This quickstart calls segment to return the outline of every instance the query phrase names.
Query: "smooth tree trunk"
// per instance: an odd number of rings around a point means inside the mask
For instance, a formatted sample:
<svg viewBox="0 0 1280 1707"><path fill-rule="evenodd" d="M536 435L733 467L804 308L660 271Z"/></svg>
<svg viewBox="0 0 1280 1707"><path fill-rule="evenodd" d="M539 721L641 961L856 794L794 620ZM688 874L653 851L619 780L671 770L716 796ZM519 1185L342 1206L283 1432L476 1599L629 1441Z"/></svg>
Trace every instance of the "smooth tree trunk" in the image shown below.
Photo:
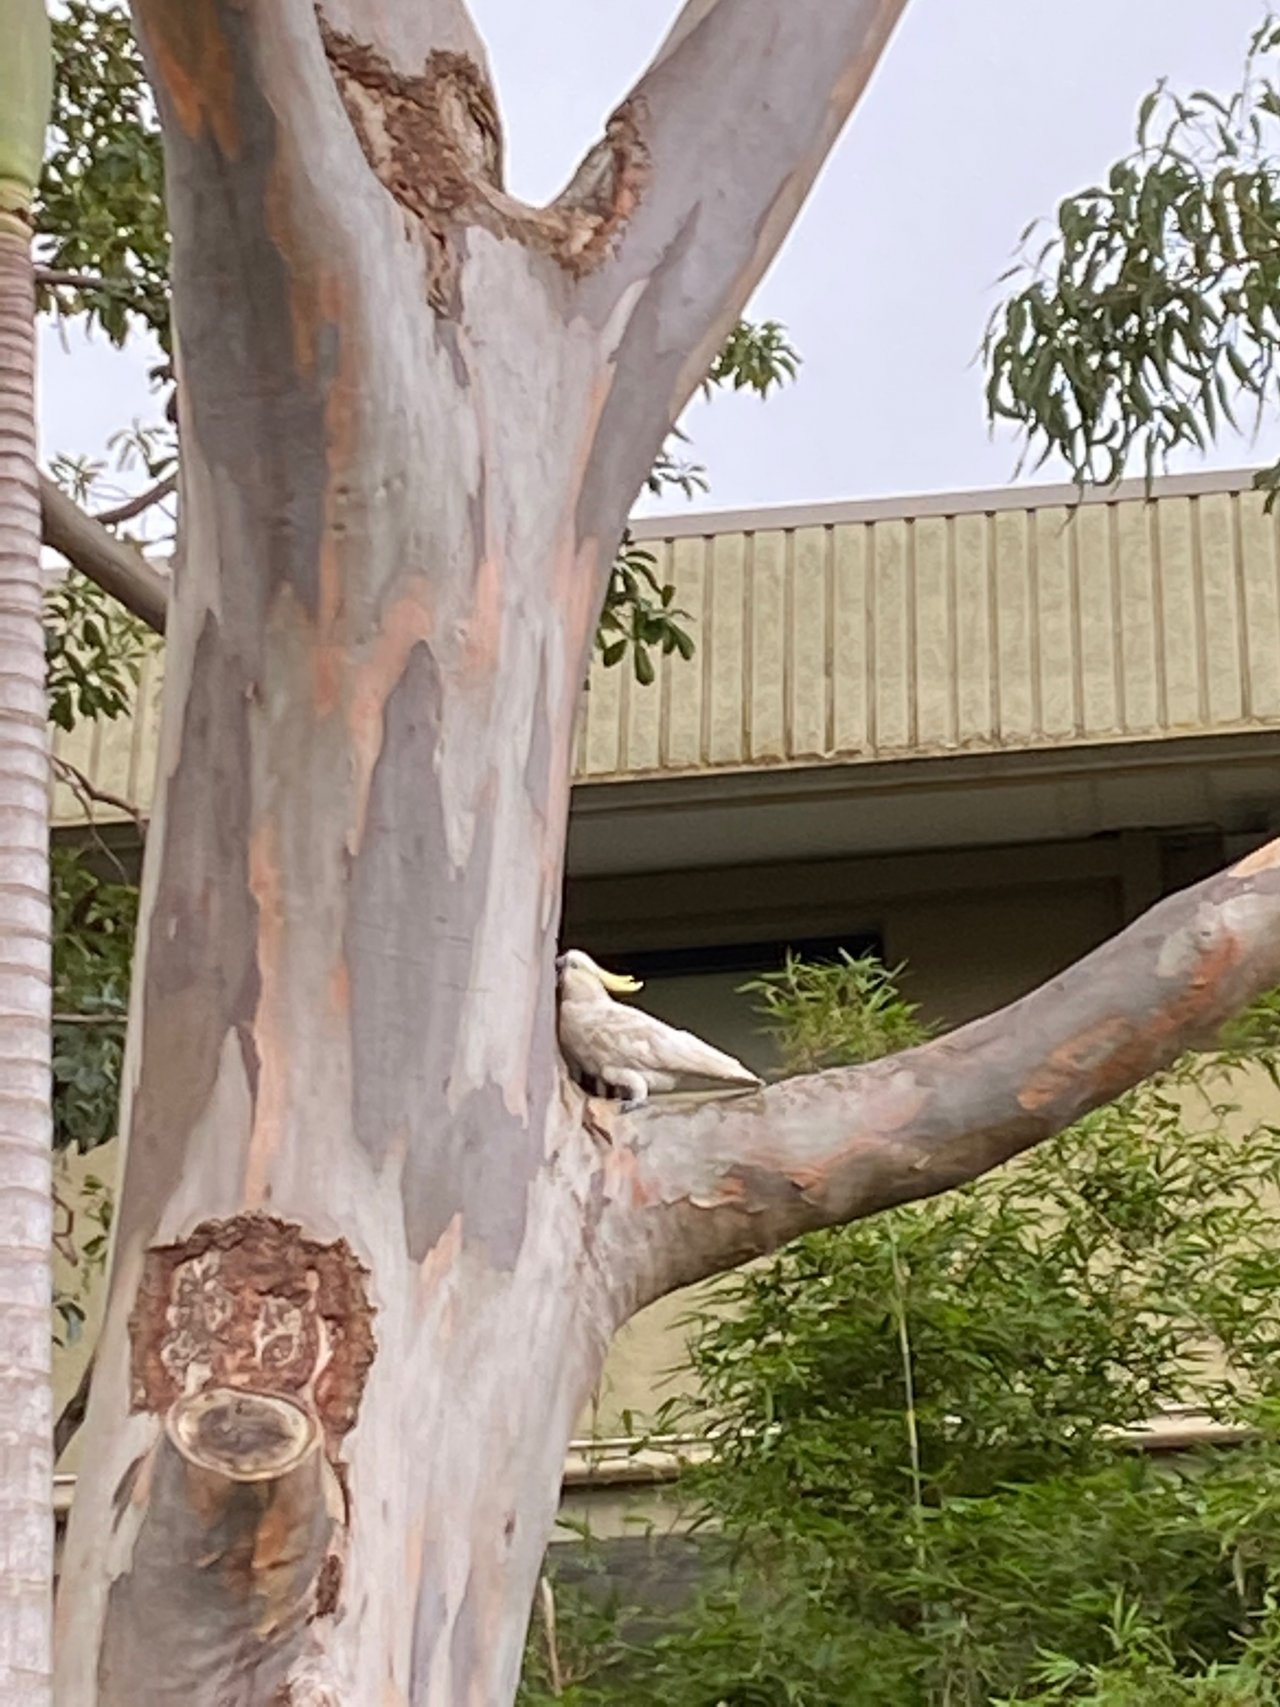
<svg viewBox="0 0 1280 1707"><path fill-rule="evenodd" d="M786 231L888 38L904 0L693 0L562 196L538 210L505 194L499 120L479 41L456 0L140 0L136 9L165 121L183 443L180 553L167 625L166 698L126 1076L126 1162L110 1289L59 1604L58 1697L64 1707L502 1707L511 1700L570 1433L616 1327L646 1299L805 1229L974 1174L1165 1058L1191 1029L1280 975L1280 887L1271 868L1234 874L1151 929L1146 980L1126 1007L1124 947L1106 985L1012 1030L1009 1048L954 1056L966 1094L939 1096L951 1055L920 1053L886 1078L822 1075L706 1114L614 1116L611 1144L590 1129L555 1048L553 980L575 715L614 547L644 471Z"/></svg>
<svg viewBox="0 0 1280 1707"><path fill-rule="evenodd" d="M29 213L49 109L50 55L48 24L40 0L0 0L0 505L0 1701L7 1707L42 1707L50 1700L53 1519L51 1432L51 1233L50 931L48 893L48 793L39 508L36 459L34 290Z"/></svg>

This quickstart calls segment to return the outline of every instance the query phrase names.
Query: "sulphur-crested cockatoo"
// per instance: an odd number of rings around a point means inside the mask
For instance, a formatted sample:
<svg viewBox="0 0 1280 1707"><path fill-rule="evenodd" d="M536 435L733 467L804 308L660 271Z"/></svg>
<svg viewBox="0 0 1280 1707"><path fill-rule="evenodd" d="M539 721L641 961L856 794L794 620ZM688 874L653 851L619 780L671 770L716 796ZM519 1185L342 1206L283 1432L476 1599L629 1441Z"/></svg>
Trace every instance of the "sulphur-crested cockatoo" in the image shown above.
<svg viewBox="0 0 1280 1707"><path fill-rule="evenodd" d="M558 1024L560 1047L568 1063L580 1074L624 1095L623 1110L633 1109L645 1102L651 1092L670 1091L689 1079L755 1087L763 1081L731 1056L639 1009L615 1001L611 993L632 994L643 986L632 977L604 972L584 951L573 949L560 956L556 962L559 1004Z"/></svg>

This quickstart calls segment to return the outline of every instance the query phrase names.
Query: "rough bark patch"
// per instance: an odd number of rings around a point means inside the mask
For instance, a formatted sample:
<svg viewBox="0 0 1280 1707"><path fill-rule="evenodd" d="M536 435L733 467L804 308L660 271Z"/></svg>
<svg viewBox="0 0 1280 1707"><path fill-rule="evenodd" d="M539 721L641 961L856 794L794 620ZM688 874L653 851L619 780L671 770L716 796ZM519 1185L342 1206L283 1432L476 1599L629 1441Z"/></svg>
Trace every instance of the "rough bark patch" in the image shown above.
<svg viewBox="0 0 1280 1707"><path fill-rule="evenodd" d="M623 103L607 121L604 139L590 152L565 194L548 208L535 209L504 193L503 148L500 119L491 86L482 69L465 55L438 49L427 56L420 72L397 71L378 50L334 28L320 15L320 29L331 72L358 141L371 169L399 205L419 219L429 252L428 294L435 308L453 309L458 263L450 226L471 222L544 253L576 275L598 265L638 204L650 177L649 153L643 137L643 103L634 97Z"/></svg>
<svg viewBox="0 0 1280 1707"><path fill-rule="evenodd" d="M398 73L378 51L336 30L320 18L321 33L329 64L343 102L370 166L399 203L421 217L462 207L471 196L477 179L502 189L502 142L500 121L492 89L480 67L463 54L438 50L429 53L419 74Z"/></svg>
<svg viewBox="0 0 1280 1707"><path fill-rule="evenodd" d="M164 1413L178 1398L216 1385L296 1398L313 1408L323 1427L330 1452L354 1424L375 1347L366 1271L343 1239L324 1245L307 1238L299 1227L272 1216L248 1213L228 1220L203 1222L183 1242L150 1248L130 1321L132 1409Z"/></svg>

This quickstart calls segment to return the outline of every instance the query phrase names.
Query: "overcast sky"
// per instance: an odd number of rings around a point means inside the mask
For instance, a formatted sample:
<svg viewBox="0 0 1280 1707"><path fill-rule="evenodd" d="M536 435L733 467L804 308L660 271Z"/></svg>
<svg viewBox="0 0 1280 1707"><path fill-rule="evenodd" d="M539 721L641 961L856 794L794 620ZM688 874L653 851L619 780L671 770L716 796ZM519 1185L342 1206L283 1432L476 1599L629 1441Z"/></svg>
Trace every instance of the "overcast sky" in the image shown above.
<svg viewBox="0 0 1280 1707"><path fill-rule="evenodd" d="M1188 87L1236 88L1246 40L1265 10L1256 0L911 0L904 22L750 312L784 321L805 362L796 384L767 401L725 397L689 411L695 453L709 468L713 508L1003 485L1012 477L1016 453L1009 441L990 443L983 416L980 372L972 362L993 292L1023 224L1096 176L1131 144L1136 103L1160 74ZM472 0L489 45L506 120L508 172L513 192L536 201L554 195L679 10L670 0ZM43 337L43 449L100 454L109 431L148 409L145 350L119 355L72 332L68 351L52 328ZM1208 463L1235 467L1280 454L1280 428L1257 444L1225 438Z"/></svg>

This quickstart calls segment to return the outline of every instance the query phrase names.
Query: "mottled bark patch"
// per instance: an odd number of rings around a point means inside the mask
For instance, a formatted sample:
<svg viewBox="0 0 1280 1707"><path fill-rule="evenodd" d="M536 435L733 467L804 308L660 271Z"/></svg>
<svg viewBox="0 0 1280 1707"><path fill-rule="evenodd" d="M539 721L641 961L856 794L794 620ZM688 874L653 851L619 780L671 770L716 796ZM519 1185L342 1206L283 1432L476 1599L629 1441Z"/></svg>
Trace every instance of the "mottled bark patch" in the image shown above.
<svg viewBox="0 0 1280 1707"><path fill-rule="evenodd" d="M540 1139L507 1109L500 1087L488 1085L452 1101L449 1088L458 1052L461 1007L472 982L477 920L493 899L493 814L481 818L466 866L456 873L449 868L444 808L432 761L439 735L444 687L430 648L419 642L385 704L382 748L372 773L361 848L352 862L346 952L350 983L355 1137L379 1169L391 1154L403 1155L402 1191L407 1249L413 1261L422 1261L460 1210L464 1243L482 1245L491 1264L509 1270L523 1241L529 1182L540 1163ZM530 1094L550 1098L552 1067L543 1061Z"/></svg>
<svg viewBox="0 0 1280 1707"><path fill-rule="evenodd" d="M411 1148L440 1116L453 1044L446 1011L462 1000L470 978L471 941L465 876L453 877L447 868L444 814L432 761L439 738L443 688L430 647L417 642L383 708L382 743L371 775L359 850L352 861L345 952L349 978L355 1137L378 1169L404 1133Z"/></svg>
<svg viewBox="0 0 1280 1707"><path fill-rule="evenodd" d="M481 1247L493 1268L512 1272L525 1239L529 1187L540 1166L540 1150L529 1131L507 1110L501 1089L493 1084L470 1094L451 1117L443 1110L429 1142L414 1145L406 1159L402 1189L406 1240L411 1258L420 1263L445 1232L455 1212L461 1209L463 1245Z"/></svg>
<svg viewBox="0 0 1280 1707"><path fill-rule="evenodd" d="M438 50L427 56L419 72L398 71L378 50L333 28L320 16L320 28L331 71L359 144L372 170L399 205L418 219L429 253L429 294L434 307L449 312L455 306L458 254L453 227L471 222L547 255L576 275L596 266L635 210L648 182L650 162L643 134L643 104L635 97L622 104L607 121L604 139L591 151L563 196L548 208L533 208L504 193L502 130L493 91L482 69L465 55Z"/></svg>
<svg viewBox="0 0 1280 1707"><path fill-rule="evenodd" d="M164 1413L179 1398L215 1385L293 1397L313 1408L323 1427L330 1452L355 1423L367 1372L374 1358L373 1309L367 1297L367 1272L343 1239L324 1245L305 1237L301 1228L270 1215L246 1214L228 1220L202 1222L185 1241L149 1249L130 1322L132 1409Z"/></svg>
<svg viewBox="0 0 1280 1707"><path fill-rule="evenodd" d="M313 619L319 607L319 564L330 470L326 404L340 365L339 328L321 286L334 259L292 175L287 138L265 89L254 9L205 1L200 6L148 8L152 30L160 14L217 13L218 53L227 60L225 76L234 96L235 149L230 152L202 128L190 138L170 126L165 155L180 287L174 302L184 372L182 433L233 497L220 512L217 533L225 628L246 658L260 649L266 612L285 585ZM196 86L217 86L201 57Z"/></svg>
<svg viewBox="0 0 1280 1707"><path fill-rule="evenodd" d="M453 1625L450 1646L450 1674L453 1699L460 1702L466 1700L474 1678L480 1675L480 1655L481 1649L475 1589L475 1572L474 1567L468 1576L465 1591Z"/></svg>
<svg viewBox="0 0 1280 1707"><path fill-rule="evenodd" d="M168 787L159 860L160 874L148 930L143 983L142 1060L127 1154L121 1228L149 1240L159 1215L182 1175L188 1139L213 1094L227 1031L249 1032L259 996L255 948L259 913L248 883L247 851L251 759L248 712L252 680L229 646L215 616L206 616L195 649L178 761Z"/></svg>

